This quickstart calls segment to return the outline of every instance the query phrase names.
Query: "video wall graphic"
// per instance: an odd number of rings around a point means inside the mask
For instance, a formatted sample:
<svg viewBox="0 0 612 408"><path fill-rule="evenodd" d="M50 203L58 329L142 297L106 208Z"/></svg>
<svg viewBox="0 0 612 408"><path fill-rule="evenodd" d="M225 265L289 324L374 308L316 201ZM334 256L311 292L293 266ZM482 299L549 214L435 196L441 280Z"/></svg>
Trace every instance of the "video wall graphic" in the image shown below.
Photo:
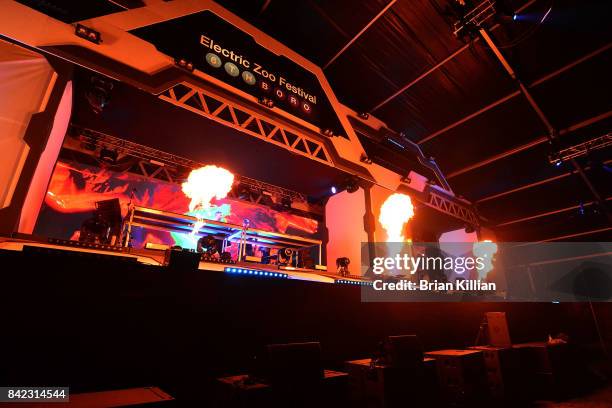
<svg viewBox="0 0 612 408"><path fill-rule="evenodd" d="M189 214L189 200L183 193L179 184L150 179L131 173L119 173L103 168L63 161L58 161L54 170L45 199L35 229L34 234L56 238L78 240L81 226L84 221L91 217L97 201L118 198L121 204L122 216L127 214L128 205L130 201L136 205L174 213ZM251 228L314 238L318 238L319 224L317 220L281 211L277 211L272 208L238 200L226 198L221 200L214 200L204 214L204 218L241 225L245 219L249 219ZM187 233L181 233L135 228L133 232L132 247L141 248L147 242L170 245L179 245L185 248L196 248L197 238Z"/></svg>

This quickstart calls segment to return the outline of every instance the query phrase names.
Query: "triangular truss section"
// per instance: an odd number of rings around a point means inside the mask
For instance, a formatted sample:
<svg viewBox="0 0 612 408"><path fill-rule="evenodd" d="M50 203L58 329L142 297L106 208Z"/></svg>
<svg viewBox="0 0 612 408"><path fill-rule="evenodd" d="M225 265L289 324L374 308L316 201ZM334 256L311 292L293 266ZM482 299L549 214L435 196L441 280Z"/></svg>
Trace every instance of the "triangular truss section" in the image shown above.
<svg viewBox="0 0 612 408"><path fill-rule="evenodd" d="M270 118L251 112L189 83L184 82L176 85L159 95L159 98L190 111L271 143L275 144L295 153L299 154L329 165L333 165L325 147L321 141L290 131Z"/></svg>
<svg viewBox="0 0 612 408"><path fill-rule="evenodd" d="M433 191L430 191L428 202L425 204L428 206L436 209L442 212L464 221L472 226L476 226L480 225L480 221L476 213L471 208L459 204Z"/></svg>

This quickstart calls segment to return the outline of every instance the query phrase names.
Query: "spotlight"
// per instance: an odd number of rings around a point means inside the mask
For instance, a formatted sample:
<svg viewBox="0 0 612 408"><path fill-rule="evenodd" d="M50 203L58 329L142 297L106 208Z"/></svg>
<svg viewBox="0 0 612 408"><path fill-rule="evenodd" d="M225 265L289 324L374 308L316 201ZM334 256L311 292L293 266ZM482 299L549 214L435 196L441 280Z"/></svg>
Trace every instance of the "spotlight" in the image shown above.
<svg viewBox="0 0 612 408"><path fill-rule="evenodd" d="M118 154L117 150L111 150L107 148L101 148L99 156L100 160L104 162L112 165L116 164L118 158Z"/></svg>
<svg viewBox="0 0 612 408"><path fill-rule="evenodd" d="M193 63L185 59L181 58L175 58L174 62L178 67L186 70L193 73L194 67Z"/></svg>
<svg viewBox="0 0 612 408"><path fill-rule="evenodd" d="M369 117L369 113L365 112L360 112L358 116L362 119L367 120Z"/></svg>
<svg viewBox="0 0 612 408"><path fill-rule="evenodd" d="M366 164L372 164L373 161L366 155L364 154L360 156L360 161Z"/></svg>
<svg viewBox="0 0 612 408"><path fill-rule="evenodd" d="M265 97L260 97L258 100L259 103L269 108L273 108L275 104L273 100L269 98Z"/></svg>
<svg viewBox="0 0 612 408"><path fill-rule="evenodd" d="M407 176L403 176L402 178L401 176L400 182L408 184L411 184L411 178Z"/></svg>
<svg viewBox="0 0 612 408"><path fill-rule="evenodd" d="M85 97L95 114L100 114L105 107L110 103L110 94L114 86L110 80L96 76L92 76L90 81L92 85L85 91Z"/></svg>
<svg viewBox="0 0 612 408"><path fill-rule="evenodd" d="M517 14L513 14L512 18L514 22L515 21L518 20L518 16Z"/></svg>
<svg viewBox="0 0 612 408"><path fill-rule="evenodd" d="M231 253L226 251L221 253L220 258L222 262L229 263L232 261Z"/></svg>
<svg viewBox="0 0 612 408"><path fill-rule="evenodd" d="M349 274L348 267L350 263L350 259L347 257L341 257L336 259L337 272L342 276L346 276Z"/></svg>
<svg viewBox="0 0 612 408"><path fill-rule="evenodd" d="M197 252L204 252L209 256L214 254L218 251L218 247L216 238L212 235L207 235L200 238L197 243ZM231 260L231 255L230 258Z"/></svg>
<svg viewBox="0 0 612 408"><path fill-rule="evenodd" d="M281 200L281 204L283 208L290 209L292 206L292 201L290 197L283 197Z"/></svg>
<svg viewBox="0 0 612 408"><path fill-rule="evenodd" d="M99 32L85 26L81 24L77 24L75 30L75 34L79 37L87 40L96 44L100 44L101 40L101 35Z"/></svg>
<svg viewBox="0 0 612 408"><path fill-rule="evenodd" d="M352 193L356 192L359 188L359 186L356 178L352 177L346 181L346 190L348 193Z"/></svg>
<svg viewBox="0 0 612 408"><path fill-rule="evenodd" d="M251 198L251 190L248 188L243 186L239 191L238 194L238 198L241 200L245 201L249 201Z"/></svg>
<svg viewBox="0 0 612 408"><path fill-rule="evenodd" d="M324 136L331 137L335 134L333 132L332 130L328 128L325 128L321 130L321 132Z"/></svg>
<svg viewBox="0 0 612 408"><path fill-rule="evenodd" d="M330 190L332 194L336 194L337 192L337 188L334 186L332 186Z"/></svg>
<svg viewBox="0 0 612 408"><path fill-rule="evenodd" d="M553 152L548 155L548 159L551 164L553 164L558 167L561 166L562 162L561 155L558 151L554 152Z"/></svg>
<svg viewBox="0 0 612 408"><path fill-rule="evenodd" d="M283 248L278 251L277 257L277 261L278 265L282 265L285 266L291 263L293 257L294 251L292 248Z"/></svg>

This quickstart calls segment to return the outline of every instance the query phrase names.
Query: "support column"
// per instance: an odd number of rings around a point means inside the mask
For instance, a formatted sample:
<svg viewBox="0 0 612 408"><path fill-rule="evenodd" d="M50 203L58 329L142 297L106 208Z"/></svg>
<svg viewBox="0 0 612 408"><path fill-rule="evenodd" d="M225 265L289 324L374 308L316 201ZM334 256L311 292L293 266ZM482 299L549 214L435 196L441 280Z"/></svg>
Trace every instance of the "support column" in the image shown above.
<svg viewBox="0 0 612 408"><path fill-rule="evenodd" d="M0 164L0 235L9 235L20 230L20 222L23 218L22 229L26 232L31 232L44 197L44 192L40 194L41 190L46 190L49 179L66 131L56 127L52 143L49 143L60 101L64 100L64 108L71 103L71 91L66 94L66 86L71 77L72 67L63 61L51 62L41 54L8 42L0 41L0 53L2 57L0 64L0 128L0 146L3 152L3 160ZM63 119L67 123L70 112Z"/></svg>

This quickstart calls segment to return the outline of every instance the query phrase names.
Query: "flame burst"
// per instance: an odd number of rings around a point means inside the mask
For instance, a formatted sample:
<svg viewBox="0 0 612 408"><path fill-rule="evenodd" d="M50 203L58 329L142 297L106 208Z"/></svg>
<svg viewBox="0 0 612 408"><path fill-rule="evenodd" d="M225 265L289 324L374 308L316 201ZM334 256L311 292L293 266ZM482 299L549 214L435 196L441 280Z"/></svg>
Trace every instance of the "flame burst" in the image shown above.
<svg viewBox="0 0 612 408"><path fill-rule="evenodd" d="M195 212L198 219L191 234L195 234L203 225L201 214L197 214L197 210L203 210L210 207L210 203L213 198L220 199L225 198L231 189L234 181L234 175L226 169L212 165L208 165L192 171L191 171L186 182L182 184L182 191L191 201L189 205L190 212Z"/></svg>
<svg viewBox="0 0 612 408"><path fill-rule="evenodd" d="M404 242L405 240L403 233L404 225L414 216L414 209L410 197L404 194L396 193L388 197L382 205L380 209L379 222L385 229L387 233L387 242Z"/></svg>

